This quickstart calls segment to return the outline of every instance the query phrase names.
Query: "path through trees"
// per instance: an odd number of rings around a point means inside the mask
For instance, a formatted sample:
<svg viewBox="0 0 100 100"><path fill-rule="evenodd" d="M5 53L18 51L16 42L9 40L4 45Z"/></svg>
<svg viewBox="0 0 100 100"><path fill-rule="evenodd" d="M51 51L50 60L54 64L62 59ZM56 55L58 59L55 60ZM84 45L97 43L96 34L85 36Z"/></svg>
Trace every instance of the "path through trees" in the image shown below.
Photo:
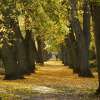
<svg viewBox="0 0 100 100"><path fill-rule="evenodd" d="M0 75L0 96L3 98L14 98L11 100L15 100L13 99L16 98L19 100L23 98L29 100L39 100L39 98L41 98L40 100L68 100L66 99L74 100L72 99L79 100L97 100L98 97L94 96L93 93L97 87L98 85L97 74L94 73L95 77L96 78L79 78L77 74L73 75L73 73L71 69L66 66L62 66L64 65L60 63L62 62L60 61L51 60L51 61L46 62L44 66L43 67L38 65L37 67L36 74L32 74L29 76L27 76L26 74L25 79L21 80L22 79L11 81L4 81L2 80L3 76L4 75ZM6 92L6 96L5 94Z"/></svg>
<svg viewBox="0 0 100 100"><path fill-rule="evenodd" d="M31 80L35 80L35 75L39 75L38 84L40 84L46 81L46 84L57 84L65 86L70 83L74 87L75 83L84 81L82 84L84 83L83 88L86 83L87 83L88 88L90 85L86 82L85 84L85 79L90 81L90 83L93 78L97 80L97 74L95 77L95 71L92 71L93 68L96 69L96 74L98 70L98 72L99 82L98 80L99 85L96 93L100 94L100 63L99 65L100 59L100 45L99 47L100 41L100 30L99 26L100 22L100 0L1 0L0 3L0 55L1 65L5 70L5 75L4 79L7 80L16 80L24 79L24 76L32 74L32 78L31 76L26 76L30 78L31 78L30 82L32 81L34 83L32 84L37 84L37 82ZM49 60L55 54L58 61L58 57L66 67L60 67L63 65L55 65L57 62L53 61L54 65L52 65L50 61L50 67L47 63L45 66L45 62ZM37 65L41 65L43 67L36 67ZM84 79L79 77L77 76L84 77ZM71 78L68 78L71 76L68 73L72 75ZM26 79L25 79L25 81L30 81ZM69 79L73 79L73 81L69 80ZM77 77L79 78L77 81ZM74 79L75 77L75 81L74 83ZM44 79L41 81L39 80ZM73 75L72 73L73 70Z"/></svg>

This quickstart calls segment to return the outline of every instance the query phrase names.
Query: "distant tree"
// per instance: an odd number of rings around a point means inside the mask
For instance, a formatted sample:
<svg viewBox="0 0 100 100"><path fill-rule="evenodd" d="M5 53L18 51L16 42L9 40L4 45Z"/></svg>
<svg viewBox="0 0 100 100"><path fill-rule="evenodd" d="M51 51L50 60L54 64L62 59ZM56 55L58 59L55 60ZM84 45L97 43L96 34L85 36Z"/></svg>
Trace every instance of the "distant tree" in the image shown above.
<svg viewBox="0 0 100 100"><path fill-rule="evenodd" d="M36 41L37 39L37 43L38 49L37 48L38 53L39 57L38 55L39 58L37 59L37 63L42 64L43 66L44 62L43 56L44 44L45 46L43 39L43 37L39 36L37 36Z"/></svg>

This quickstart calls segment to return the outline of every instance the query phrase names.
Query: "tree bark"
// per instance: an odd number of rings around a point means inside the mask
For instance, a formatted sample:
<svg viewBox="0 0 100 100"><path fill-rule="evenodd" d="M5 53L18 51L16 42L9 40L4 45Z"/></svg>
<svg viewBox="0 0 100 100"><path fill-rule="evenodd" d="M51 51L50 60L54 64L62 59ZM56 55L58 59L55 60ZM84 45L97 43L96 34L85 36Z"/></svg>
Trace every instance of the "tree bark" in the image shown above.
<svg viewBox="0 0 100 100"><path fill-rule="evenodd" d="M26 48L27 58L29 67L28 71L29 69L29 72L35 72L35 53L34 48L35 50L33 41L32 36L32 31L30 30L26 30L25 44Z"/></svg>
<svg viewBox="0 0 100 100"><path fill-rule="evenodd" d="M38 55L39 57L37 63L44 65L42 64L44 64L43 55L43 49L42 44L43 42L40 36L37 36L37 40L36 38L37 42L38 48Z"/></svg>
<svg viewBox="0 0 100 100"><path fill-rule="evenodd" d="M97 2L93 2L92 5L92 13L94 24L95 35L94 33L95 37L95 41L96 47L96 52L97 62L98 72L99 86L97 90L97 93L100 94L100 3Z"/></svg>
<svg viewBox="0 0 100 100"><path fill-rule="evenodd" d="M77 50L78 52L77 47L75 36L73 31L71 27L71 29L69 35L69 36L71 43L71 51L72 55L71 53L72 57L71 59L73 63L72 68L73 66L73 72L75 73L79 73L79 66L78 61L78 57Z"/></svg>
<svg viewBox="0 0 100 100"><path fill-rule="evenodd" d="M89 0L84 0L83 9L83 30L85 42L86 47L86 51L87 59L86 57L87 61L87 67L89 67L89 53L90 39L90 16L91 18L90 11L90 4Z"/></svg>
<svg viewBox="0 0 100 100"><path fill-rule="evenodd" d="M20 68L20 70L22 74L26 74L30 72L28 70L29 66L27 60L26 50L24 40L22 36L18 22L19 21L16 21L12 19L11 20L11 26L14 32L15 32L15 36L16 40L15 42L16 50L17 61Z"/></svg>
<svg viewBox="0 0 100 100"><path fill-rule="evenodd" d="M5 69L5 79L9 79L7 80L13 79L22 78L22 76L19 70L20 69L18 65L17 66L17 62L15 54L15 47L11 47L7 44L6 40L4 40L2 49L1 50L1 55Z"/></svg>
<svg viewBox="0 0 100 100"><path fill-rule="evenodd" d="M77 13L77 9L76 4L77 4L76 0L70 0L71 10L71 16L70 21L74 32L75 32L77 43L78 41L78 44L79 54L80 52L79 56L78 61L79 59L79 69L80 67L79 72L79 76L86 77L93 77L93 76L88 66L87 55L88 57L87 52L87 48L86 50L87 46L86 48L85 38L81 27L78 17L77 19L78 14Z"/></svg>
<svg viewBox="0 0 100 100"><path fill-rule="evenodd" d="M61 43L60 46L60 58L63 64L66 62L64 61L68 59L64 58L67 56L64 56L64 55L66 48L65 46L64 48L64 43ZM68 65L68 64L67 63L67 65Z"/></svg>
<svg viewBox="0 0 100 100"><path fill-rule="evenodd" d="M26 55L25 47L24 40L21 33L19 25L17 15L15 19L14 17L14 19L10 17L12 16L8 14L7 16L6 13L3 13L5 21L5 25L8 29L9 25L10 27L13 31L15 34L15 41L13 45L15 45L16 49L16 57L18 58L16 58L18 66L19 66L20 72L22 75L28 73L27 71L28 69L28 65Z"/></svg>

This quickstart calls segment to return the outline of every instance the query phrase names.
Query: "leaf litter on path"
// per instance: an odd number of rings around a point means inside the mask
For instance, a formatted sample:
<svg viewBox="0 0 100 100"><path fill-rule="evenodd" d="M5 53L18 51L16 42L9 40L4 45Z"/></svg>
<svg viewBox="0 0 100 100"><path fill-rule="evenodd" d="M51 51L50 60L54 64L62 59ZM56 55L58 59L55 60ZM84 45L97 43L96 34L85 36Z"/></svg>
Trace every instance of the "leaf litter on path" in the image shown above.
<svg viewBox="0 0 100 100"><path fill-rule="evenodd" d="M25 79L21 80L14 80L12 81L2 80L3 75L0 76L0 98L1 96L3 100L99 100L99 97L92 95L97 87L98 87L98 80L97 75L96 73L95 78L86 78L78 77L78 75L74 75L71 69L68 68L68 66L63 66L60 61L48 61L47 63L46 61L44 66L39 66L38 64L36 74L32 74L29 76L25 76Z"/></svg>

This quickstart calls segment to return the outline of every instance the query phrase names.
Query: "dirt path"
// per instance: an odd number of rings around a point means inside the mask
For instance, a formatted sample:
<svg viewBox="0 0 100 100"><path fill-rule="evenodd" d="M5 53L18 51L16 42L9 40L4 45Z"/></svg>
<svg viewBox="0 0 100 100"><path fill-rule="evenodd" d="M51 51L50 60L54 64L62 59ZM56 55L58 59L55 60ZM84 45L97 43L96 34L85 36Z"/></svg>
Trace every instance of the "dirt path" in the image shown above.
<svg viewBox="0 0 100 100"><path fill-rule="evenodd" d="M37 66L37 70L36 73L29 76L25 76L25 79L21 80L10 81L6 81L2 80L4 76L2 74L0 77L0 95L2 99L3 100L99 100L99 97L94 96L93 93L97 87L98 85L97 75L95 73L95 78L80 78L76 75L73 75L73 74L72 70L67 67L67 66L65 67L62 65L60 61L55 61L51 60L51 61L46 62L44 66Z"/></svg>

